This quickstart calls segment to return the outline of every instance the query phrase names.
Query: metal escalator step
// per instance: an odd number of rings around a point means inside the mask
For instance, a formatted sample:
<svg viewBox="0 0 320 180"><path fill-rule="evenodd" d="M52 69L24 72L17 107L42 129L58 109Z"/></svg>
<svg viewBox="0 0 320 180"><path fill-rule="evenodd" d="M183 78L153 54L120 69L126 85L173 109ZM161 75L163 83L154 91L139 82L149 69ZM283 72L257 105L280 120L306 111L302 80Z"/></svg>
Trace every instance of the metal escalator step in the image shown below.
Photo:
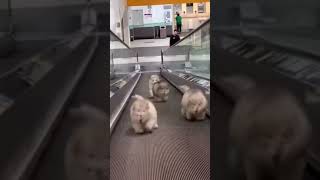
<svg viewBox="0 0 320 180"><path fill-rule="evenodd" d="M115 180L121 180L125 179L138 180L179 179L188 180L210 180L210 134L209 120L197 122L190 122L185 120L181 115L180 110L181 94L174 88L170 86L169 102L161 103L154 103L158 113L158 118L159 128L150 134L136 135L132 130L129 118L130 106L133 100L130 100L126 108L125 108L111 137L110 146L110 179ZM145 73L141 77L134 91L134 94L139 94L144 96L148 96L148 79L150 74Z"/></svg>

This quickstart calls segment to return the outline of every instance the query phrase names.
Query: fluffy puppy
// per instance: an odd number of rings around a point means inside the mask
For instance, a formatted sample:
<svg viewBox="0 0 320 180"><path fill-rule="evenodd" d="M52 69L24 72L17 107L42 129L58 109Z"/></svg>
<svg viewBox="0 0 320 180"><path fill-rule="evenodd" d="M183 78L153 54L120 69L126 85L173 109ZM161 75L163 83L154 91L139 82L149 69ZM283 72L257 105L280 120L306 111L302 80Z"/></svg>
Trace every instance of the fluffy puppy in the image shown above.
<svg viewBox="0 0 320 180"><path fill-rule="evenodd" d="M183 85L184 86L180 86L184 94L183 95L181 103L181 112L184 117L188 120L203 120L205 119L206 111L207 113L208 104L207 100L202 91L198 89L190 89L190 87L189 86Z"/></svg>
<svg viewBox="0 0 320 180"><path fill-rule="evenodd" d="M151 101L142 97L143 96L137 95L132 96L135 100L131 106L130 110L130 114L132 126L136 134L147 132L152 132L153 130L158 128L157 117L157 112L155 107Z"/></svg>
<svg viewBox="0 0 320 180"><path fill-rule="evenodd" d="M153 88L154 84L160 81L160 77L157 75L151 75L149 81L149 93L151 98L155 97L154 96L153 92Z"/></svg>
<svg viewBox="0 0 320 180"><path fill-rule="evenodd" d="M169 92L170 92L169 88L169 84L166 82L162 80L161 80L158 82L154 83L153 87L153 91L154 99L155 101L160 102L166 101L168 100Z"/></svg>

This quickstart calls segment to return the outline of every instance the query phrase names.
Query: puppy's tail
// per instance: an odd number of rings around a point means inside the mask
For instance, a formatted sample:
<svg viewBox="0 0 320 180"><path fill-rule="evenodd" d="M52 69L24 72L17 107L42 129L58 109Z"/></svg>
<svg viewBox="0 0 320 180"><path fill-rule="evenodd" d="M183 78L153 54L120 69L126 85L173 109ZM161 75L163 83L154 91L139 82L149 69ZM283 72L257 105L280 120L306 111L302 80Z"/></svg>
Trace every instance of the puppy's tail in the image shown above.
<svg viewBox="0 0 320 180"><path fill-rule="evenodd" d="M133 99L144 100L144 98L140 95L135 94L135 95L132 96Z"/></svg>
<svg viewBox="0 0 320 180"><path fill-rule="evenodd" d="M179 86L179 87L183 93L184 93L190 89L190 87L186 85L183 85Z"/></svg>
<svg viewBox="0 0 320 180"><path fill-rule="evenodd" d="M217 79L216 83L221 89L223 91L234 100L238 100L242 95L244 93L250 89L255 87L256 86L256 82L254 80L247 76L243 75L232 75L230 76L224 77Z"/></svg>

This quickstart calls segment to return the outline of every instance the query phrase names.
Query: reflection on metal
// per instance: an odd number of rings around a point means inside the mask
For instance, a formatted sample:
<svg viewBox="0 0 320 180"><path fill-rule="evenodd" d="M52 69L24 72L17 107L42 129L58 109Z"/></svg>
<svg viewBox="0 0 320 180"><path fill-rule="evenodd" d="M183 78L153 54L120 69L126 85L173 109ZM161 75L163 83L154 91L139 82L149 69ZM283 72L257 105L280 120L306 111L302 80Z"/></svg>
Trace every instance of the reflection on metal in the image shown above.
<svg viewBox="0 0 320 180"><path fill-rule="evenodd" d="M135 72L140 72L141 70L140 64L135 64Z"/></svg>
<svg viewBox="0 0 320 180"><path fill-rule="evenodd" d="M127 75L120 79L110 85L110 91L113 91L111 92L116 93L116 91L120 89L125 85L127 84L130 79L136 75L136 72L134 72L127 74Z"/></svg>
<svg viewBox="0 0 320 180"><path fill-rule="evenodd" d="M110 99L114 94L111 90L110 93Z"/></svg>

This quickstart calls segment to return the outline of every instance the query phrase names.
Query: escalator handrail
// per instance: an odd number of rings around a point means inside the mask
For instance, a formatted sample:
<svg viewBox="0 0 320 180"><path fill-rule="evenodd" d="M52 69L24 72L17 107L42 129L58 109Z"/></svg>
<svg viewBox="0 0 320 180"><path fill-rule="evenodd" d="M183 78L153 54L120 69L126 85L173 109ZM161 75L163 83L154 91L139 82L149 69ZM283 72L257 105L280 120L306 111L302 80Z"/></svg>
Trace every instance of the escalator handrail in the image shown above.
<svg viewBox="0 0 320 180"><path fill-rule="evenodd" d="M312 59L320 59L320 56L314 53L306 51L304 51L300 49L292 47L290 47L278 44L269 40L265 38L260 36L251 35L239 34L241 33L228 32L224 30L215 30L215 34L220 34L231 37L244 40L248 40L249 42L253 42L265 45L275 49L278 49L283 50L290 53L296 54L296 55L308 57Z"/></svg>
<svg viewBox="0 0 320 180"><path fill-rule="evenodd" d="M132 49L122 40L110 29L110 34L112 35L120 42L129 49ZM111 39L111 38L110 37L110 39Z"/></svg>
<svg viewBox="0 0 320 180"><path fill-rule="evenodd" d="M181 39L173 45L164 50L163 52L165 52L171 48L175 47L176 46L182 42L186 40L184 39L186 39L194 34L203 28L205 25L210 24L210 18L207 20L198 27L197 28L193 30L189 33L183 38Z"/></svg>
<svg viewBox="0 0 320 180"><path fill-rule="evenodd" d="M17 70L30 63L32 63L33 59L36 57L44 56L47 53L52 51L53 49L65 44L66 43L72 41L72 40L74 37L72 36L79 33L79 31L76 31L69 36L47 47L41 50L40 52L36 53L27 59L30 59L16 65L15 67L8 71L2 74L0 74L0 79L4 78L17 71Z"/></svg>

